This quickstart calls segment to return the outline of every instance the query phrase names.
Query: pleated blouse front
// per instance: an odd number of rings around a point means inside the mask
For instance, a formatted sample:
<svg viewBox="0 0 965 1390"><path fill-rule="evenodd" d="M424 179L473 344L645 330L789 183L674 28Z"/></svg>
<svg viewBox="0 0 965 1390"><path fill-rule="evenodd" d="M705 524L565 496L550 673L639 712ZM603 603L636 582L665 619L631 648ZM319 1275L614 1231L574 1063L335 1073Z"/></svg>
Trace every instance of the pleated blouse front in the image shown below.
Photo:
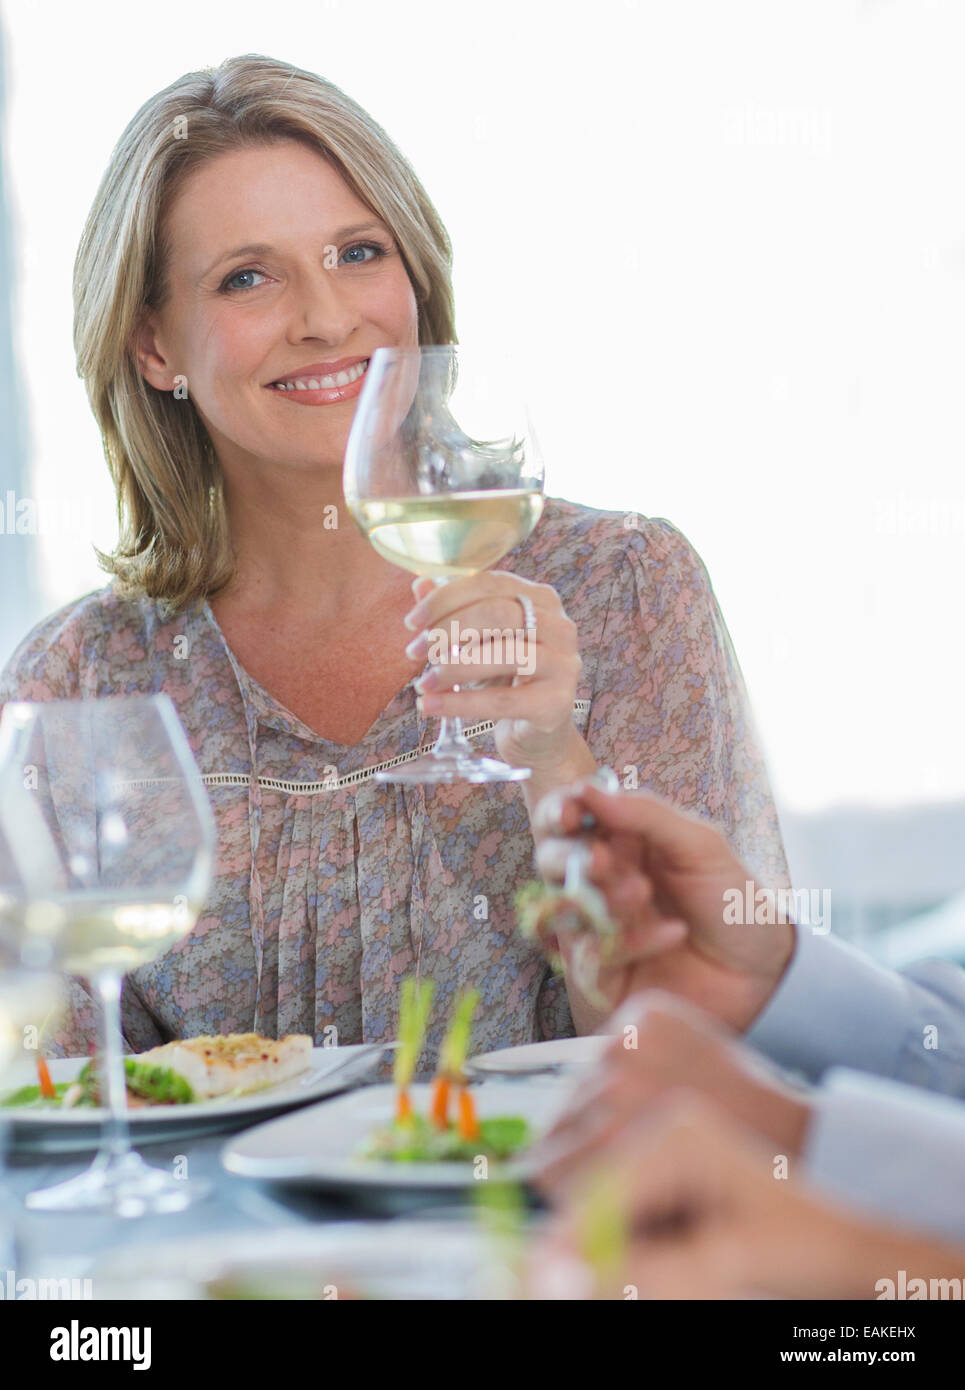
<svg viewBox="0 0 965 1390"><path fill-rule="evenodd" d="M413 681L400 690L358 745L347 747L320 737L280 704L235 659L207 602L164 622L154 600L122 598L110 584L44 619L20 645L0 677L0 702L167 692L177 709L211 798L219 838L214 882L195 928L176 948L126 977L122 1005L125 1036L134 1051L174 1038L214 1032L308 1033L320 1044L391 1040L396 1034L399 983L410 972L434 979L438 988L425 1055L434 1055L454 993L469 982L481 991L473 1049L483 1050L573 1033L564 983L514 927L513 895L534 872L529 817L519 784L410 786L376 784L373 772L432 744L438 721L419 719ZM779 828L737 661L703 564L672 525L550 498L535 531L499 567L554 586L579 630L583 667L572 717L597 761L613 766L627 784L650 788L718 823L761 882L783 887L788 881ZM53 1055L84 1055L96 1035L96 1010L84 981L70 980L68 1012L53 1040ZM478 749L497 756L491 722L466 729Z"/></svg>

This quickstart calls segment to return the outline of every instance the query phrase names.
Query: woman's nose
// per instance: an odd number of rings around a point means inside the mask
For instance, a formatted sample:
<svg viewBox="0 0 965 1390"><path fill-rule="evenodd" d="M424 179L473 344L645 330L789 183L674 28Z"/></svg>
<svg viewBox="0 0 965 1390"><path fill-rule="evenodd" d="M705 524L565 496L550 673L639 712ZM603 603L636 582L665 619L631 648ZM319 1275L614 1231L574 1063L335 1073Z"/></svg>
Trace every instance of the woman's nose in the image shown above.
<svg viewBox="0 0 965 1390"><path fill-rule="evenodd" d="M360 316L349 290L336 284L337 272L320 267L302 278L293 290L290 334L295 341L309 337L335 343L346 340L359 323Z"/></svg>

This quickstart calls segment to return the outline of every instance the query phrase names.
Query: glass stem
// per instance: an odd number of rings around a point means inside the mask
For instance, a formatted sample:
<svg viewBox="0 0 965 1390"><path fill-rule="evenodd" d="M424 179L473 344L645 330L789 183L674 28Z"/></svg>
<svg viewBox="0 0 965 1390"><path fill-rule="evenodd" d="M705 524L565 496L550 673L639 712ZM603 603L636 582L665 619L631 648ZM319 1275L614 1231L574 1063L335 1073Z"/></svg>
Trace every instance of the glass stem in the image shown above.
<svg viewBox="0 0 965 1390"><path fill-rule="evenodd" d="M8 1127L4 1119L0 1117L0 1278L7 1270L16 1271L21 1268L18 1246L18 1205L13 1196L12 1192L8 1192L3 1180L3 1172L5 1165L8 1134Z"/></svg>
<svg viewBox="0 0 965 1390"><path fill-rule="evenodd" d="M473 756L473 750L463 733L462 721L460 717L442 716L439 731L431 756ZM453 664L459 663L460 643L454 642L450 650L450 659ZM451 581L451 576L438 576L435 580L436 586L441 586ZM461 688L458 684L452 687L452 693L458 693Z"/></svg>
<svg viewBox="0 0 965 1390"><path fill-rule="evenodd" d="M120 1005L122 977L115 974L102 974L97 976L95 984L103 1009L103 1075L102 1080L106 1077L108 1113L101 1152L106 1163L112 1165L122 1160L130 1151L130 1145Z"/></svg>

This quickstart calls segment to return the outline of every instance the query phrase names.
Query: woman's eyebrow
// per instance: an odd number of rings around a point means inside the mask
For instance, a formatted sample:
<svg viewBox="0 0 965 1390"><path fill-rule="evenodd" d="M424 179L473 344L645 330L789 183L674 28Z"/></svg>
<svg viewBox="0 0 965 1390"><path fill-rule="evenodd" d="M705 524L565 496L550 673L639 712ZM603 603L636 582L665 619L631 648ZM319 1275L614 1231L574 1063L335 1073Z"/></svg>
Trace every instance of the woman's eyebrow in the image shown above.
<svg viewBox="0 0 965 1390"><path fill-rule="evenodd" d="M202 275L202 279L224 262L243 256L264 256L270 254L276 249L272 246L264 243L250 243L232 249L221 254ZM341 228L334 236L333 241L338 242L350 237L377 230L385 232L387 230L382 222L375 220Z"/></svg>

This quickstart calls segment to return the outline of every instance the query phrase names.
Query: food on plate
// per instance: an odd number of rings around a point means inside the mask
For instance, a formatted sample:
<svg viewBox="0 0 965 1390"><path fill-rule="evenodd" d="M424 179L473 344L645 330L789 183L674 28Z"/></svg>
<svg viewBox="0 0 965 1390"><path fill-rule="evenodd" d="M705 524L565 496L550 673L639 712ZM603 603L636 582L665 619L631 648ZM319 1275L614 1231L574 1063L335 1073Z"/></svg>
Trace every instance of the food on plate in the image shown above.
<svg viewBox="0 0 965 1390"><path fill-rule="evenodd" d="M414 1113L408 1089L414 1076L424 1039L435 986L432 980L417 981L414 977L407 977L401 985L399 1023L399 1044L393 1064L393 1080L397 1088L395 1124L404 1126L413 1118Z"/></svg>
<svg viewBox="0 0 965 1390"><path fill-rule="evenodd" d="M610 915L604 895L585 878L585 868L590 852L586 846L578 846L568 857L565 881L561 888L552 887L539 880L528 881L518 890L514 899L519 929L524 936L538 940L556 971L563 971L563 958L553 944L564 932L572 936L571 967L574 982L589 1000L599 1008L607 1008L610 1002L599 988L600 962L611 959L616 940L617 927Z"/></svg>
<svg viewBox="0 0 965 1390"><path fill-rule="evenodd" d="M614 937L617 928L610 915L604 895L587 878L586 874L592 851L590 844L584 841L573 846L566 859L565 878L562 888L553 887L540 880L533 880L523 884L514 897L519 929L524 936L541 938L544 931L554 934L567 930L590 932L605 938ZM584 785L595 785L610 793L619 791L619 779L611 768L602 765L591 777L584 779ZM596 828L597 822L593 814L586 810L579 829L586 831Z"/></svg>
<svg viewBox="0 0 965 1390"><path fill-rule="evenodd" d="M195 1099L215 1099L231 1094L243 1094L285 1081L307 1069L311 1061L313 1041L309 1035L289 1035L279 1040L271 1040L254 1033L206 1036L172 1042L152 1049L138 1056L139 1063L174 1071L188 1083Z"/></svg>
<svg viewBox="0 0 965 1390"><path fill-rule="evenodd" d="M478 990L464 990L457 998L440 1052L427 1117L416 1114L409 1090L423 1043L434 989L433 981L417 982L410 978L403 982L400 1004L399 1029L400 1045L395 1057L394 1080L398 1091L393 1122L375 1132L361 1150L366 1157L405 1162L472 1160L482 1156L496 1160L508 1159L525 1146L530 1137L527 1121L519 1116L479 1117L464 1069L471 1038L472 1020L478 1001Z"/></svg>
<svg viewBox="0 0 965 1390"><path fill-rule="evenodd" d="M289 1079L309 1068L313 1043L309 1035L290 1035L276 1041L251 1032L247 1034L207 1035L165 1044L124 1060L129 1108L187 1103L245 1095ZM38 1059L39 1085L25 1085L0 1101L7 1108L51 1108L96 1107L107 1103L102 1097L100 1068L95 1060L85 1063L73 1082L52 1083L45 1063L42 1058Z"/></svg>
<svg viewBox="0 0 965 1390"><path fill-rule="evenodd" d="M515 900L518 926L523 936L539 938L545 929L555 933L561 930L589 930L601 936L611 937L617 929L609 915L603 895L591 885L583 882L574 887L554 888L539 880L531 880L516 891Z"/></svg>

